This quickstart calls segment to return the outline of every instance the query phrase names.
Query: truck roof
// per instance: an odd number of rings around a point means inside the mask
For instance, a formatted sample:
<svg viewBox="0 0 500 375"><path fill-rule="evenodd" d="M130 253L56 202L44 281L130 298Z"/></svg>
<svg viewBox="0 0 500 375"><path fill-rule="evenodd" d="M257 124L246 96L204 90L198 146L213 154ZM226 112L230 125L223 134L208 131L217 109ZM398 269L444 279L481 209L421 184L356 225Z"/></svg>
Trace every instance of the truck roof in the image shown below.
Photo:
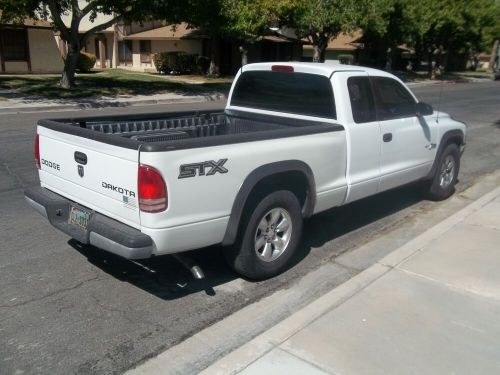
<svg viewBox="0 0 500 375"><path fill-rule="evenodd" d="M293 67L294 72L308 73L321 75L329 77L336 71L359 71L368 73L370 75L393 77L394 76L384 71L361 66L349 65L334 63L319 63L297 62L268 62L266 63L254 63L245 65L242 69L242 72L264 70L264 71L272 70L272 66L287 67Z"/></svg>

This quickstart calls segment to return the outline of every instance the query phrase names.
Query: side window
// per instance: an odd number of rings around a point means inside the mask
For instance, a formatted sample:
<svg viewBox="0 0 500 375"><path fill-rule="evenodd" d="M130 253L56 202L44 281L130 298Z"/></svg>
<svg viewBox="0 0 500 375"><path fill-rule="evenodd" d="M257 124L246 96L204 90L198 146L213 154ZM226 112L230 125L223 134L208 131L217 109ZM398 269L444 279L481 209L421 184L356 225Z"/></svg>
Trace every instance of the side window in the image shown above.
<svg viewBox="0 0 500 375"><path fill-rule="evenodd" d="M376 116L373 96L370 82L368 77L349 77L347 83L353 118L356 123L364 123L376 121Z"/></svg>
<svg viewBox="0 0 500 375"><path fill-rule="evenodd" d="M372 77L375 89L375 94L377 101L377 105L378 119L382 121L391 119L415 116L415 100L404 86L396 80L385 77Z"/></svg>

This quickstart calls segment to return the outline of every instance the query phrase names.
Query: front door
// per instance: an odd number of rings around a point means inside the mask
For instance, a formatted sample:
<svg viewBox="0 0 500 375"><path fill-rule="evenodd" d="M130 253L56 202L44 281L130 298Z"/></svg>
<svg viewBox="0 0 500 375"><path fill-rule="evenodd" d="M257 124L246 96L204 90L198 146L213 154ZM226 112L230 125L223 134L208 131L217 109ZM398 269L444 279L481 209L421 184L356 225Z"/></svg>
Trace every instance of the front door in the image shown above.
<svg viewBox="0 0 500 375"><path fill-rule="evenodd" d="M378 118L380 125L382 142L381 147L380 170L381 175L379 191L383 191L424 177L430 170L436 154L435 144L436 140L436 127L431 126L423 117L417 117L415 110L416 99L403 84L396 80L388 77L371 77L373 85Z"/></svg>

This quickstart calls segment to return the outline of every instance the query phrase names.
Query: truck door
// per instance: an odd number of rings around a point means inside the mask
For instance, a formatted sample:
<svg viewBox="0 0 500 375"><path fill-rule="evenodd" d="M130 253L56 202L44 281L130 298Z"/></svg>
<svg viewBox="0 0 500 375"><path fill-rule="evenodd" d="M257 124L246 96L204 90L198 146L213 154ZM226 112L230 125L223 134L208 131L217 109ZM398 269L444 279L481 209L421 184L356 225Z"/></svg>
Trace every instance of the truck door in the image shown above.
<svg viewBox="0 0 500 375"><path fill-rule="evenodd" d="M348 150L348 161L346 174L348 183L348 191L346 202L351 202L375 194L378 190L380 175L380 127L376 117L374 101L371 84L367 73L361 72L345 72L334 74L333 79L335 80L334 87L344 90L343 95L337 95L338 100L344 100L338 107L343 111L339 116L345 123L347 134Z"/></svg>
<svg viewBox="0 0 500 375"><path fill-rule="evenodd" d="M381 175L379 191L383 191L424 177L430 169L436 154L435 146L437 133L437 128L431 126L422 118L418 118L415 111L416 99L403 84L390 77L371 77L373 85L377 114L380 124L382 145L381 150L380 167Z"/></svg>

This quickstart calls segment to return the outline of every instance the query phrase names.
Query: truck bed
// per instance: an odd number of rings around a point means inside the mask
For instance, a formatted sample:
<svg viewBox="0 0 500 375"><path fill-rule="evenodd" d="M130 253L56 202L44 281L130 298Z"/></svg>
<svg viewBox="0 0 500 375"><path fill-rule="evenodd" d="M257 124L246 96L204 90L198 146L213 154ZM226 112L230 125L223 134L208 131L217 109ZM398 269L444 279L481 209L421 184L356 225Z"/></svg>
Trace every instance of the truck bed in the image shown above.
<svg viewBox="0 0 500 375"><path fill-rule="evenodd" d="M141 115L109 116L63 119L47 120L39 120L38 125L59 131L129 148L141 148L141 151L165 151L176 149L208 146L218 144L243 142L264 139L303 135L335 130L343 130L343 126L318 122L300 120L277 116L266 116L250 113L236 111L220 110L221 111L179 112Z"/></svg>

